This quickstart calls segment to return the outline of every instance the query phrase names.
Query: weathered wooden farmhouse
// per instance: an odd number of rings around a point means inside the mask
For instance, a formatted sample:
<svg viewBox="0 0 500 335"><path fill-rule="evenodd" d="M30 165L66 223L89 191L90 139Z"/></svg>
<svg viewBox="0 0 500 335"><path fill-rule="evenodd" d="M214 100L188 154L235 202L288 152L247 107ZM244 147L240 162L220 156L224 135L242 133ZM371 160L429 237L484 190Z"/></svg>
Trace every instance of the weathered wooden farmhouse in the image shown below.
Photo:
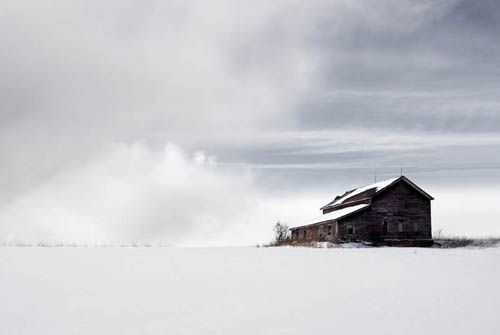
<svg viewBox="0 0 500 335"><path fill-rule="evenodd" d="M316 241L347 242L348 241L366 241L382 245L393 245L426 246L432 245L431 220L431 196L404 176L401 176L348 191L324 206L320 209L323 213L320 218L306 225L292 228L292 243Z"/></svg>

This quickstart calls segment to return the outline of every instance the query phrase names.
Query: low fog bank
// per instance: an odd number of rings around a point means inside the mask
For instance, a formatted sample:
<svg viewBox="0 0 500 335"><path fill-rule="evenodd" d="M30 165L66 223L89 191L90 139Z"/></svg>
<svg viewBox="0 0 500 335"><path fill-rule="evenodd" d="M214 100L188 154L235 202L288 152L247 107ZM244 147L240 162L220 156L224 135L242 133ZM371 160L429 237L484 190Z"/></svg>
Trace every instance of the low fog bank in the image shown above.
<svg viewBox="0 0 500 335"><path fill-rule="evenodd" d="M263 191L258 187L253 170L244 167L230 168L219 166L214 157L205 155L202 151L189 153L172 143L167 143L162 150L155 150L142 141L130 144L116 143L104 148L100 153L78 166L61 171L29 190L15 196L0 206L0 240L10 243L107 243L152 243L190 245L237 245L268 241L272 235L273 221L295 217L294 223L298 223L319 201L314 199L299 199L299 193L293 198Z"/></svg>

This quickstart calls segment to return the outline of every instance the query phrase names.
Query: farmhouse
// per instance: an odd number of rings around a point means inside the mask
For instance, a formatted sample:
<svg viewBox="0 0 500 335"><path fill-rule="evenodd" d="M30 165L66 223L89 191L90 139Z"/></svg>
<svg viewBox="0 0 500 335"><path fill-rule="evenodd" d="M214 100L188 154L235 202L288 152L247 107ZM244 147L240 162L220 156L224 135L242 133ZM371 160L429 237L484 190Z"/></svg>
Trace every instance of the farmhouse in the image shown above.
<svg viewBox="0 0 500 335"><path fill-rule="evenodd" d="M351 241L367 241L381 245L426 246L432 245L431 222L431 196L404 176L401 176L348 191L342 195L337 197L320 209L324 213L320 217L306 225L292 228L292 243L298 243L316 241L344 242Z"/></svg>

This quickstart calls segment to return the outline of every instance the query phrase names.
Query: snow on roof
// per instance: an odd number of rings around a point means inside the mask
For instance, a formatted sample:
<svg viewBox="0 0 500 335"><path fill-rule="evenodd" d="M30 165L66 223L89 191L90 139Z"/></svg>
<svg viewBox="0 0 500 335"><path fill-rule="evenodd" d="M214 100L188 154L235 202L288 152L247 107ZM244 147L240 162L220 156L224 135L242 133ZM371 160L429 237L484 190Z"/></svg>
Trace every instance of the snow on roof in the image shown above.
<svg viewBox="0 0 500 335"><path fill-rule="evenodd" d="M344 217L353 213L364 209L371 205L369 204L361 204L353 206L352 206L337 210L322 215L318 217L314 220L312 220L308 223L305 225L309 225L321 222L340 219L340 218Z"/></svg>
<svg viewBox="0 0 500 335"><path fill-rule="evenodd" d="M338 197L332 202L323 207L324 208L344 203L345 201L354 196L369 190L371 189L375 189L375 193L387 187L400 178L398 177L399 178L394 178L382 181L368 185L355 189L352 191L340 197Z"/></svg>

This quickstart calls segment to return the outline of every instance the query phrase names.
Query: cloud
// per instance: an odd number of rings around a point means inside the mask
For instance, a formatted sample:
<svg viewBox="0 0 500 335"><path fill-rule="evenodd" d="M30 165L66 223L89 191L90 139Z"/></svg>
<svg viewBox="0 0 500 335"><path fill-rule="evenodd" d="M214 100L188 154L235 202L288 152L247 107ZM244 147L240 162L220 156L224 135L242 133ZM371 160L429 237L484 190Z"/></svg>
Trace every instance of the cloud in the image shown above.
<svg viewBox="0 0 500 335"><path fill-rule="evenodd" d="M50 5L23 1L1 5L0 20L2 29L0 63L0 150L3 160L0 169L0 185L4 189L1 199L30 188L41 180L94 153L100 146L117 141L131 142L159 135L162 141L173 141L191 149L200 148L220 131L231 131L234 139L242 129L257 129L294 123L287 115L315 75L315 50L302 42L313 26L316 10L298 11L306 6L292 3L287 17L281 16L282 11L290 6L286 1L279 1L271 5L266 1L243 4L230 1L186 1L148 2L131 0L106 2L78 1L74 2L54 1Z"/></svg>
<svg viewBox="0 0 500 335"><path fill-rule="evenodd" d="M218 168L214 157L208 157L202 152L196 152L192 157L170 142L161 151L155 152L146 143L136 142L131 144L117 143L82 165L61 173L0 207L1 235L12 241L71 241L93 243L128 242L140 241L170 243L177 243L203 237L208 241L217 240L217 232L222 231L229 225L235 226L249 224L245 219L254 205L256 196L249 171L240 171L236 174Z"/></svg>
<svg viewBox="0 0 500 335"><path fill-rule="evenodd" d="M259 176L251 168L219 166L214 157L198 151L191 154L170 142L157 151L145 142L115 143L102 149L84 163L61 172L4 203L0 207L0 241L10 243L22 242L27 243L47 242L52 243L145 243L175 245L251 245L269 242L272 238L272 225L279 220L295 226L317 216L320 204L327 201L332 194L327 190L311 193L263 189L256 180Z"/></svg>

